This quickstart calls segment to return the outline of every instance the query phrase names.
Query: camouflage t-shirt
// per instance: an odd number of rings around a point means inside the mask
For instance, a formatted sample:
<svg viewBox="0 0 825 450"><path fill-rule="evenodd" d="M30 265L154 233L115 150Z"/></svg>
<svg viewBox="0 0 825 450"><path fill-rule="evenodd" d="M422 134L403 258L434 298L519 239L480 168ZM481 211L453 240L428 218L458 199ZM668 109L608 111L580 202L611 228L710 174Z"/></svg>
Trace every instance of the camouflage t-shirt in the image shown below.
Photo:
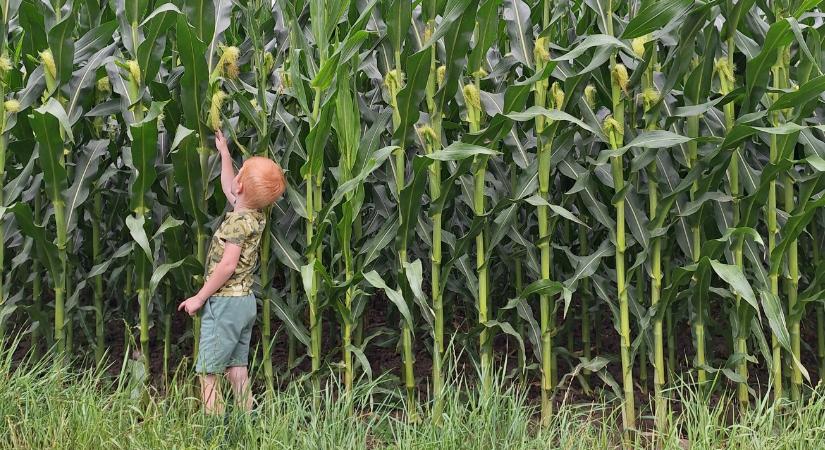
<svg viewBox="0 0 825 450"><path fill-rule="evenodd" d="M259 245L266 223L266 218L261 211L254 210L239 212L228 211L223 221L213 236L206 262L208 267L207 276L211 276L215 268L222 258L226 242L232 243L241 247L241 253L235 271L223 286L213 295L218 296L243 296L252 293L253 275L259 254Z"/></svg>

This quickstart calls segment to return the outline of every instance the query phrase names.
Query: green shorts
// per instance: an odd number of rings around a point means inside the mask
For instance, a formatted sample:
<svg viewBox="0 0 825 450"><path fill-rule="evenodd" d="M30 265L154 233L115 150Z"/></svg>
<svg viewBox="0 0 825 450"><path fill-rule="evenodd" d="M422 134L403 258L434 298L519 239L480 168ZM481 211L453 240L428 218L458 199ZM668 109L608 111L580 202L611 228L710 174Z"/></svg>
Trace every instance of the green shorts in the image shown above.
<svg viewBox="0 0 825 450"><path fill-rule="evenodd" d="M253 294L244 296L230 297L213 296L209 298L203 308L199 349L196 365L196 373L211 374L223 373L227 367L247 366L252 327L256 317L256 300Z"/></svg>

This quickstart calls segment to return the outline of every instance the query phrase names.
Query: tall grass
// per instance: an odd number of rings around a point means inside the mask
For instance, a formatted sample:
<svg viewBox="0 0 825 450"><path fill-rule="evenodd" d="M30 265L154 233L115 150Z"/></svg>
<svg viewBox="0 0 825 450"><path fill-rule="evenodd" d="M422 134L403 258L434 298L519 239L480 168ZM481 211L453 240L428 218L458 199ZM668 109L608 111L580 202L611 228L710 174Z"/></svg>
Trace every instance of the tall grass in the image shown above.
<svg viewBox="0 0 825 450"><path fill-rule="evenodd" d="M122 370L120 376L111 376L101 367L77 371L56 363L52 357L14 361L9 349L0 354L0 448L40 449L163 448L383 449L388 448L419 449L543 449L547 448L586 449L619 448L621 440L621 404L614 399L575 405L562 400L546 427L539 427L540 405L530 400L524 386L503 382L501 373L492 385L491 396L482 395L474 384L446 366L442 419L437 426L431 420L414 423L404 420L405 396L386 379L356 381L351 396L336 396L342 390L333 377L321 390L317 404L308 390L311 384L296 382L272 394L259 394L255 413L246 417L230 411L226 417L209 417L199 412L197 400L189 395L189 378L174 379L164 394L153 390L142 396L135 390L129 370ZM825 440L825 389L819 387L812 392L808 401L794 408L776 406L767 398L739 417L733 414L736 398L733 391L712 402L705 401L694 385L682 381L666 393L674 406L667 433L636 433L635 448L694 449L738 448L745 449L815 448ZM420 402L421 407L430 408L432 403Z"/></svg>

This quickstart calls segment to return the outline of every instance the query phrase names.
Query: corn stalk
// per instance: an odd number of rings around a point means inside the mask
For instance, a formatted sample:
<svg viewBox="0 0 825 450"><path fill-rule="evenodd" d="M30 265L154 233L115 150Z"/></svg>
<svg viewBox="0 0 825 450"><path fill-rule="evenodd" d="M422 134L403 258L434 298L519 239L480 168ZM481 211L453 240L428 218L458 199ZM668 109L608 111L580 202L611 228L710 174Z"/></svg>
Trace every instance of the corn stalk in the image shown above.
<svg viewBox="0 0 825 450"><path fill-rule="evenodd" d="M430 273L431 295L434 315L433 320L432 378L434 403L432 416L435 424L440 424L444 405L443 392L444 381L443 376L444 332L444 310L441 280L440 276L442 260L442 211L431 213L432 229L431 268ZM430 73L426 88L426 99L430 120L429 126L421 130L425 153L429 155L441 149L442 123L442 112L436 100L436 91L443 86L447 68L439 66L437 52L431 52ZM429 168L428 176L430 201L434 203L441 198L441 162L433 161ZM427 42L431 39L436 27L437 1L431 0L426 3L427 22L424 35Z"/></svg>
<svg viewBox="0 0 825 450"><path fill-rule="evenodd" d="M747 339L749 328L747 322L750 318L750 314L745 310L746 306L742 302L741 295L737 294L735 300L739 326L737 334L734 338L735 342L735 352L743 355L737 366L737 372L745 381L739 383L737 387L738 400L741 407L748 408L749 398L747 382L748 376L747 361L744 357L747 353ZM728 54L726 58L720 58L716 63L716 70L719 76L720 94L727 95L732 91L735 85L735 76L733 72L733 57L735 48L732 36L727 42ZM740 220L740 210L739 205L741 193L739 176L740 156L738 148L734 152L728 170L729 188L733 201L733 223L738 224ZM738 236L734 244L734 262L743 271L743 256L744 236ZM734 103L729 103L724 106L725 124L726 131L731 131L735 124Z"/></svg>
<svg viewBox="0 0 825 450"><path fill-rule="evenodd" d="M776 247L779 228L777 221L777 202L776 179L770 180L767 211L768 253L768 258L771 258ZM781 399L784 394L783 387L781 345L777 336L773 333L771 342L772 356L772 383L774 399ZM777 51L777 63L771 68L773 85L774 89L781 89L786 86L787 66L789 58L789 47L780 47ZM778 135L772 134L770 138L770 162L775 165L779 164L781 153ZM770 273L770 293L779 298L779 277L777 273ZM781 111L775 111L771 113L772 126L779 126L783 121ZM785 184L785 189L793 195L789 177L783 177ZM778 98L774 94L774 99ZM777 13L782 11L773 11Z"/></svg>
<svg viewBox="0 0 825 450"><path fill-rule="evenodd" d="M801 400L803 379L800 365L796 362L801 361L801 348L800 325L796 311L800 306L798 301L799 279L798 246L795 238L790 242L786 252L787 273L784 283L787 307L790 337L790 351L792 356L788 365L791 369L790 379L791 399L797 401ZM782 47L779 51L779 55L774 75L774 85L786 89L790 89L791 51L790 47ZM795 191L793 173L793 169L787 172L782 177L784 200L783 209L789 215L793 214L795 207ZM777 110L774 117L775 126L785 124L785 117L790 110ZM790 154L783 155L783 158L794 159L794 152L792 147ZM806 81L807 76L803 75L798 78L801 83ZM787 147L787 143L783 145L783 149ZM782 15L777 15L778 20Z"/></svg>
<svg viewBox="0 0 825 450"><path fill-rule="evenodd" d="M706 343L705 334L705 306L701 298L697 296L694 313L693 325L695 340L695 345L697 373L697 381L703 385L707 380L707 374L705 369L703 368L706 364L706 358L705 347ZM699 130L699 116L691 116L686 119L686 137L693 139L688 143L689 161L688 168L692 169L696 166L698 159L698 146L695 140L698 136ZM691 235L692 241L691 248L693 252L692 257L694 263L698 262L700 257L701 241L701 221L698 217L693 219L691 226ZM692 183L690 194L691 201L696 201L699 188L698 180Z"/></svg>
<svg viewBox="0 0 825 450"><path fill-rule="evenodd" d="M207 86L208 67L205 59L206 49L203 37L207 30L193 27L184 15L177 15L176 31L180 62L184 69L181 80L180 97L185 126L194 131L195 135L184 139L179 150L173 155L173 163L176 181L181 188L181 202L194 223L196 257L202 266L206 261L206 245L207 233L205 224L208 207L209 179L208 160L210 151L205 144L208 135L203 108ZM196 315L193 320L193 360L197 359L199 348L200 327L201 321L200 316ZM199 276L198 283L203 283L203 277ZM191 14L199 14L195 10Z"/></svg>
<svg viewBox="0 0 825 450"><path fill-rule="evenodd" d="M342 338L342 343L344 366L344 385L346 393L351 394L354 374L352 355L353 315L353 300L355 299L357 286L353 284L356 269L354 260L353 243L353 231L355 219L359 214L360 205L363 194L362 187L346 193L341 208L341 216L337 229L339 244L344 266L345 282L349 287L345 291ZM335 126L338 137L340 180L341 185L353 179L358 154L360 135L360 127L359 112L353 98L354 87L351 79L344 74L355 69L350 63L343 64L338 75L338 92L336 97Z"/></svg>
<svg viewBox="0 0 825 450"><path fill-rule="evenodd" d="M663 314L657 313L653 320L653 357L654 379L655 414L657 429L664 430L667 416L667 403L664 396L665 378L663 327ZM644 45L652 46L646 70L642 78L642 95L643 109L646 123L644 128L650 132L658 129L658 115L655 108L661 97L653 81L654 69L657 62L657 48L658 42L654 40L648 44L649 37L645 36L634 42L634 49L641 54L636 56L644 56ZM660 306L662 283L662 240L658 237L652 237L650 254L651 262L650 298L651 308L655 310ZM650 221L656 221L659 207L659 187L657 161L653 160L647 167L648 179L648 200ZM646 360L643 356L641 363L643 368Z"/></svg>
<svg viewBox="0 0 825 450"><path fill-rule="evenodd" d="M12 115L16 113L15 109L19 109L19 103L6 103L6 87L8 83L8 68L0 67L0 102L4 102L0 108L0 186L5 186L6 174L7 151L9 138L5 131L6 126ZM7 294L5 257L6 237L3 229L6 203L1 188L0 190L0 208L4 208L0 213L0 249L0 348L5 343L6 321L4 313L8 295ZM2 39L0 39L0 66L9 66L11 65L6 47ZM6 14L3 14L3 26L6 27Z"/></svg>
<svg viewBox="0 0 825 450"><path fill-rule="evenodd" d="M555 311L552 296L542 293L539 297L540 305L541 347L542 351L541 366L542 420L544 424L548 424L552 413L553 367L553 342L554 322L553 315ZM545 133L545 128L551 125L544 116L537 116L535 120L535 127L537 136L542 136L538 149L539 196L548 202L550 198L550 162L552 155L553 135ZM551 235L548 218L548 207L541 203L537 208L539 243L541 267L540 280L550 280L552 268ZM536 106L545 107L549 104L556 104L551 94L548 99L549 80L545 79L537 82L534 87ZM541 39L536 41L535 52L536 71L543 71L549 57L549 51L545 46L550 44L545 40ZM549 2L545 1L544 8L545 24L549 23Z"/></svg>
<svg viewBox="0 0 825 450"><path fill-rule="evenodd" d="M614 201L616 225L615 234L615 264L619 312L621 368L624 399L622 412L624 429L629 431L635 428L635 408L631 354L631 345L628 291L625 278L625 249L626 245L625 224L624 173L622 155L611 157L611 171L616 195ZM624 96L627 89L628 77L626 68L617 62L615 51L610 57L612 115L605 119L603 127L611 149L618 150L624 143L625 126L624 107ZM608 35L613 35L613 19L611 14L606 20ZM613 11L613 1L609 0L607 11Z"/></svg>
<svg viewBox="0 0 825 450"><path fill-rule="evenodd" d="M63 193L68 187L66 164L66 155L70 153L66 146L66 127L61 128L57 117L49 110L49 106L55 111L63 108L57 91L67 69L64 65L59 72L51 48L40 54L46 83L46 92L43 97L45 105L34 112L32 124L33 131L40 144L41 158L47 195L53 206L56 238L57 263L52 266L54 298L54 337L58 351L63 354L66 349L66 336L64 330L66 319L65 304L68 290L68 231L66 217L66 205ZM71 28L74 24L74 20L70 17L61 22L60 28ZM52 42L55 49L65 44L65 42ZM56 134L53 130L60 130ZM49 96L55 95L56 99Z"/></svg>

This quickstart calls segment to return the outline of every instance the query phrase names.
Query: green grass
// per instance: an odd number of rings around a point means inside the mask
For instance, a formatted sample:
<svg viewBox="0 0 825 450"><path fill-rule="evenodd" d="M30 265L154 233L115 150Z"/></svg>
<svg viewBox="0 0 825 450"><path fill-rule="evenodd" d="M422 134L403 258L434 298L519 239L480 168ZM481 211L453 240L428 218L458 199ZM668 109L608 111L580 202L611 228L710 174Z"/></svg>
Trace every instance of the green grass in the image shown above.
<svg viewBox="0 0 825 450"><path fill-rule="evenodd" d="M548 448L585 449L617 448L621 418L615 402L558 405L548 428L538 428L538 407L527 400L525 388L496 380L493 395L484 403L477 392L453 373L445 390L446 398L442 425L436 426L427 418L413 425L404 420L402 396L380 380L357 382L351 399L338 398L339 386L329 382L322 391L316 408L308 383L296 382L272 395L257 393L258 411L254 417L231 414L232 421L207 417L198 411L198 402L188 394L191 378L176 380L164 394L134 388L127 375L113 378L100 369L83 371L63 369L51 358L14 363L8 350L0 355L0 448L55 448L78 449L123 448L215 448L328 449L396 448L407 449L544 449ZM752 449L817 448L825 439L825 388L814 389L805 404L777 407L767 402L756 403L751 411L733 421L731 411L736 397L725 396L709 405L686 383L667 393L681 402L678 414L671 415L671 432L663 437L647 432L636 435L636 448L731 448ZM429 418L428 410L420 417Z"/></svg>

